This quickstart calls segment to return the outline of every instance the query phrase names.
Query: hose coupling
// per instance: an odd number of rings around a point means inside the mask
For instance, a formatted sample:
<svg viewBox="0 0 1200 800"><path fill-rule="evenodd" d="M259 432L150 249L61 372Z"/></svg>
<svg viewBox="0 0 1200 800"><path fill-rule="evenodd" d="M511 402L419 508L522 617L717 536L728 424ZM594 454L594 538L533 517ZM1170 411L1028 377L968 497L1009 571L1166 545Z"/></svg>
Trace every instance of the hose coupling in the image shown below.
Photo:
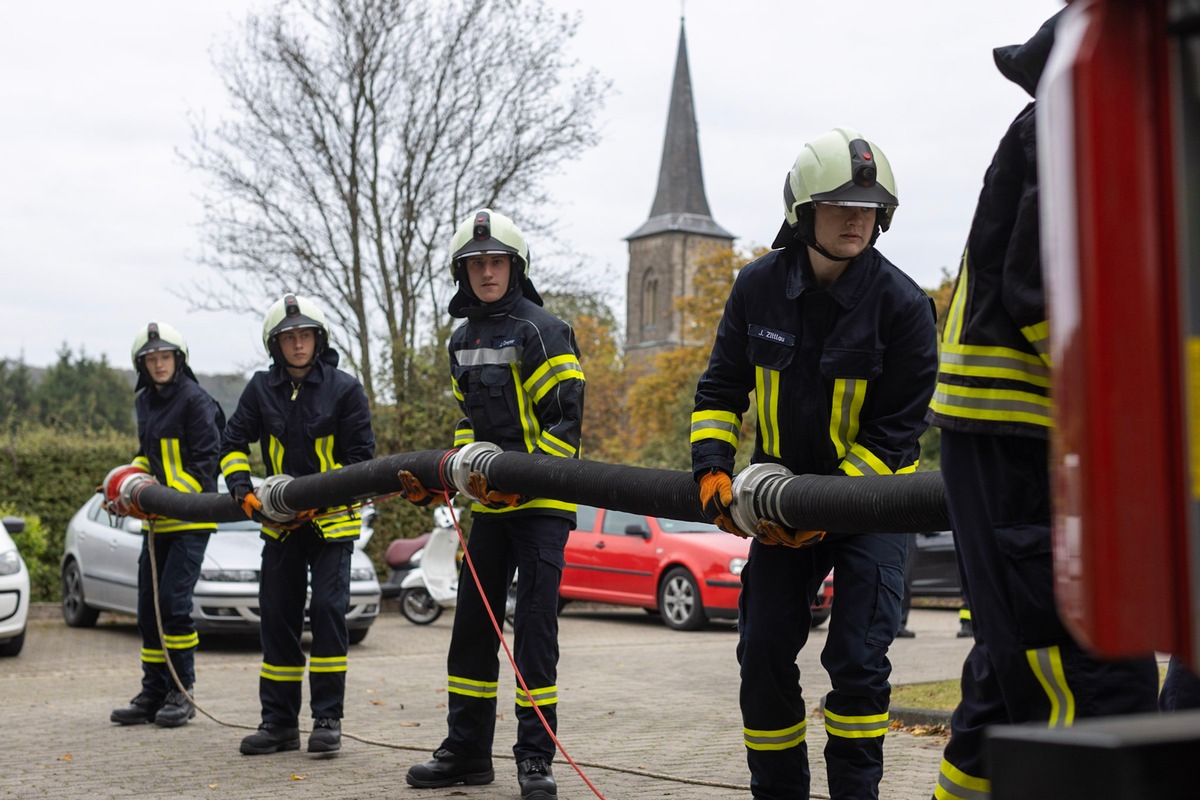
<svg viewBox="0 0 1200 800"><path fill-rule="evenodd" d="M272 521L282 523L293 521L298 511L292 509L284 502L283 497L288 485L294 480L291 476L284 474L275 474L267 477L260 486L256 493L262 505L262 514Z"/></svg>
<svg viewBox="0 0 1200 800"><path fill-rule="evenodd" d="M778 490L787 480L793 477L793 473L782 465L770 463L751 464L736 476L732 484L733 499L731 509L734 522L740 530L752 534L756 531L760 522L765 518L777 522L784 522L779 510L778 497Z"/></svg>
<svg viewBox="0 0 1200 800"><path fill-rule="evenodd" d="M469 477L472 472L480 472L487 476L487 465L503 450L497 445L490 442L473 442L463 446L450 458L449 473L450 481L458 491L475 500L480 500L469 491Z"/></svg>

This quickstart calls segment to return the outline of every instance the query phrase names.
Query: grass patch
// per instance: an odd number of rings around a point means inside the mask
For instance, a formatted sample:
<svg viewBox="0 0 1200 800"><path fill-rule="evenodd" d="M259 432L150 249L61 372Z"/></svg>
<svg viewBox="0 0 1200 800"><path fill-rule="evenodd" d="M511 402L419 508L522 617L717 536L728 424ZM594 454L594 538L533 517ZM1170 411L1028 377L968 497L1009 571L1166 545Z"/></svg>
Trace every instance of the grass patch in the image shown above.
<svg viewBox="0 0 1200 800"><path fill-rule="evenodd" d="M892 686L890 704L894 706L951 711L957 706L961 698L959 679Z"/></svg>

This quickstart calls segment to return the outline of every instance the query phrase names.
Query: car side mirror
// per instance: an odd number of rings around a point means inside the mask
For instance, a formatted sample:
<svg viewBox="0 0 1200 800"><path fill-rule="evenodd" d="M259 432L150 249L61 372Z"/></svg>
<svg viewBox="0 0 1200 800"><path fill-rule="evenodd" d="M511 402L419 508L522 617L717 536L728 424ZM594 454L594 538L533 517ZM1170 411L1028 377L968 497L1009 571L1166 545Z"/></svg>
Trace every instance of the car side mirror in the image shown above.
<svg viewBox="0 0 1200 800"><path fill-rule="evenodd" d="M626 535L638 536L644 539L649 539L651 535L649 530L642 525L636 523L627 525L624 531Z"/></svg>
<svg viewBox="0 0 1200 800"><path fill-rule="evenodd" d="M22 533L25 529L26 524L24 519L20 517L10 516L3 517L3 527L8 533L13 534Z"/></svg>

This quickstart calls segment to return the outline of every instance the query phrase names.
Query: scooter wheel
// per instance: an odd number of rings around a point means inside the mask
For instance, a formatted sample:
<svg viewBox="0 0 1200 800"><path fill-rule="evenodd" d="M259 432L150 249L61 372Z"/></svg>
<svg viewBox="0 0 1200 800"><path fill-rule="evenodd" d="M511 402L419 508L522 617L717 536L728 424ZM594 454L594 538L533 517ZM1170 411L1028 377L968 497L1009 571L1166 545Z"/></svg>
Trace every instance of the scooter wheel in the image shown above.
<svg viewBox="0 0 1200 800"><path fill-rule="evenodd" d="M435 601L424 587L413 587L402 591L399 598L399 605L402 615L412 623L420 625L426 625L435 621L442 614L442 607Z"/></svg>

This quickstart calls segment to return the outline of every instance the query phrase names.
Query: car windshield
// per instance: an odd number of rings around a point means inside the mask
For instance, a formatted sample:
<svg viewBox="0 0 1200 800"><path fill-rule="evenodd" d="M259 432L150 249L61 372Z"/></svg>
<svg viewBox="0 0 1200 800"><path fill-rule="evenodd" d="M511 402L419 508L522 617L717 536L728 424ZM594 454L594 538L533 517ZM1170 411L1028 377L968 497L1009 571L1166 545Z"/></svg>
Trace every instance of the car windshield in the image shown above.
<svg viewBox="0 0 1200 800"><path fill-rule="evenodd" d="M687 521L660 517L656 519L662 531L670 533L702 533L717 532L721 530L715 525L708 523Z"/></svg>

